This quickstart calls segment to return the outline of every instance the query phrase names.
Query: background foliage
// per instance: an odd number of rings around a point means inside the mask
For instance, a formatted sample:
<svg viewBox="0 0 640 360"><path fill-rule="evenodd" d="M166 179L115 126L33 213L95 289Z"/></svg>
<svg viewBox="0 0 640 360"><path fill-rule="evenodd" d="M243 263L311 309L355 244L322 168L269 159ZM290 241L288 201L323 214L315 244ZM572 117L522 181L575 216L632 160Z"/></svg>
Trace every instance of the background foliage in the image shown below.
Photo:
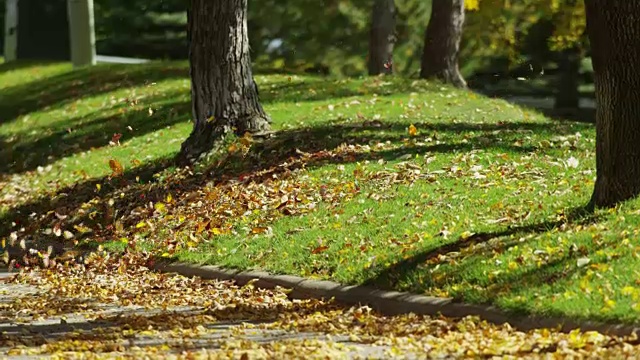
<svg viewBox="0 0 640 360"><path fill-rule="evenodd" d="M490 87L497 74L515 79L523 76L529 79L539 78L544 73L552 77L562 54L561 49L577 47L582 56L589 54L584 34L584 10L582 0L467 0L467 16L459 66L472 87ZM255 65L261 72L307 72L336 75L358 76L366 73L369 24L373 0L252 0L249 4L249 20L252 54ZM95 0L95 14L97 38L97 50L99 54L160 59L184 59L188 56L186 27L188 2L184 0ZM431 0L396 0L398 11L394 70L401 75L415 76L419 69L424 32L429 19ZM544 93L553 93L554 79L547 76L540 82ZM4 17L4 0L0 0L0 27ZM530 88L537 86L533 81L525 85Z"/></svg>

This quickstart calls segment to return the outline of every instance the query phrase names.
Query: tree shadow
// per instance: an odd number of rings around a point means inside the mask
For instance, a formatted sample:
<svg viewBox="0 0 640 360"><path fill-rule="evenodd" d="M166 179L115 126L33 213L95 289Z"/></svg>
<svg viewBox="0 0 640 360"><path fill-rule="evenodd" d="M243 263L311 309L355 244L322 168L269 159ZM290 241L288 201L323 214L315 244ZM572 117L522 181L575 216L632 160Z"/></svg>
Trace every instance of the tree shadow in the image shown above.
<svg viewBox="0 0 640 360"><path fill-rule="evenodd" d="M364 281L364 285L380 289L397 290L402 283L403 290L422 294L430 286L440 287L459 282L464 282L463 286L469 289L464 298L454 298L454 301L469 301L468 297L482 299L482 303L493 305L500 297L520 288L525 284L526 288L533 289L567 278L580 269L575 263L578 257L586 256L608 246L604 241L587 250L583 248L564 252L562 256L550 259L540 266L529 267L526 271L501 273L492 278L467 279L464 275L473 270L480 258L485 258L495 252L505 252L515 246L522 244L522 240L513 238L516 234L522 238L563 228L570 225L584 225L596 223L601 217L585 206L580 206L568 210L562 220L541 222L524 225L511 226L499 231L478 233L466 238L460 238L452 242L419 252L384 268L371 271L377 274ZM441 256L464 254L467 261L453 258L456 265L446 268L446 276L441 279L430 278L425 268L430 264L440 263ZM527 314L532 310L523 303L506 311ZM417 282L412 280L422 272L426 277L423 282ZM552 316L565 316L561 313L548 313ZM608 320L603 318L596 320Z"/></svg>
<svg viewBox="0 0 640 360"><path fill-rule="evenodd" d="M348 97L365 95L368 92L362 87L355 89L338 85L324 79L320 79L310 78L303 81L269 84L264 84L259 87L261 102L265 104L273 103L296 102L303 102L320 101L330 99L336 99Z"/></svg>
<svg viewBox="0 0 640 360"><path fill-rule="evenodd" d="M0 165L0 176L34 170L40 166L45 166L63 158L94 148L108 146L114 134L122 134L121 142L129 141L132 137L138 137L189 119L189 102L175 100L181 93L168 93L163 95L144 99L153 107L155 113L151 116L147 107L141 107L129 108L129 104L124 104L111 110L119 110L117 114L101 116L99 111L77 118L65 121L62 127L53 125L44 131L45 135L15 134L10 142L7 136L2 140L4 145L0 152L0 158L5 159Z"/></svg>
<svg viewBox="0 0 640 360"><path fill-rule="evenodd" d="M53 106L62 106L84 97L90 97L114 91L118 89L142 85L173 78L184 78L188 76L188 68L182 63L153 62L144 65L106 64L69 71L61 74L3 89L3 98L0 104L1 124L12 122L18 117L36 111ZM7 64L16 68L24 68L34 64L18 62L13 65Z"/></svg>
<svg viewBox="0 0 640 360"><path fill-rule="evenodd" d="M53 234L45 234L40 230L57 226L64 228L90 228L91 232L79 233L75 240L82 240L90 236L95 244L112 239L117 234L116 219L126 228L154 214L153 209L146 206L151 202L163 201L169 193L175 198L187 198L189 193L200 190L204 185L224 183L232 179L236 180L248 174L260 174L252 177L253 181L266 181L273 173L291 171L298 167L314 168L330 163L347 163L361 161L393 160L415 154L465 152L475 149L487 149L491 148L514 152L529 152L536 149L532 147L514 145L509 138L502 140L494 138L496 129L503 129L503 133L517 136L522 131L548 132L555 135L575 131L567 127L554 128L544 123L508 123L504 124L450 123L432 123L418 124L419 128L440 133L439 142L408 146L401 144L407 137L405 128L409 125L395 122L358 123L326 124L313 127L291 129L277 132L274 137L254 144L247 154L222 152L220 159L204 169L192 172L187 176L176 177L164 170L174 166L174 159L165 158L130 168L121 176L90 179L59 189L51 194L9 209L0 216L0 237L9 238L10 233L24 227L19 236L35 246L46 249L47 245L61 240ZM390 149L357 153L330 152L340 145L384 143L388 141L399 145ZM306 153L323 153L328 155L313 157L305 162L291 161L300 158ZM122 220L123 214L138 214ZM459 140L466 132L465 142Z"/></svg>
<svg viewBox="0 0 640 360"><path fill-rule="evenodd" d="M44 66L57 63L53 61L35 60L21 60L19 61L15 61L0 63L0 73L23 69L26 68L38 66Z"/></svg>

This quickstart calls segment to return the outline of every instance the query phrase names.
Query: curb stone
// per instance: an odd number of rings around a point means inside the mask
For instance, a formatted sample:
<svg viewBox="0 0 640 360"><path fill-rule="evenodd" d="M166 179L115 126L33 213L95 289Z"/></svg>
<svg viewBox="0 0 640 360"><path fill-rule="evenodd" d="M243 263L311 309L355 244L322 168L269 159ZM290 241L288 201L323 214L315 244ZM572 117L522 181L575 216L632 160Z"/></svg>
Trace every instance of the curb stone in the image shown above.
<svg viewBox="0 0 640 360"><path fill-rule="evenodd" d="M402 292L381 290L367 286L353 285L349 286L330 281L320 280L312 280L296 276L284 275L274 275L261 271L243 271L226 269L215 266L201 266L184 263L159 262L151 266L153 270L169 273L177 273L184 276L216 280L234 280L240 287L253 280L256 287L272 289L278 286L292 290L289 296L298 299L321 298L328 299L333 298L338 302L350 305L366 305L385 315L396 315L410 313L424 315L460 318L467 316L477 316L484 320L499 325L507 323L512 327L521 331L546 328L569 332L576 329L583 331L596 331L605 335L620 336L640 335L640 327L633 325L583 321L559 317L515 316L493 306L468 304L457 302L450 298L441 298Z"/></svg>

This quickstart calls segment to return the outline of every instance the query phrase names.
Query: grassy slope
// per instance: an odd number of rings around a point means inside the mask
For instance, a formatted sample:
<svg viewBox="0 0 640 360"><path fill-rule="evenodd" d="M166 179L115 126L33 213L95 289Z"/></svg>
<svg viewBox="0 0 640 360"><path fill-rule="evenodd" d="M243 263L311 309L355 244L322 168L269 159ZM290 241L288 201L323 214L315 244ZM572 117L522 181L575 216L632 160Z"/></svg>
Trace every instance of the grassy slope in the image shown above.
<svg viewBox="0 0 640 360"><path fill-rule="evenodd" d="M134 243L184 260L266 270L448 296L475 302L488 302L516 311L635 321L639 313L638 257L638 204L635 200L615 209L584 217L573 210L587 202L593 182L594 129L590 125L549 120L538 113L501 101L418 81L399 79L334 80L276 75L258 78L261 95L279 133L276 138L232 154L217 154L212 161L191 172L174 171L165 160L175 154L189 130L189 94L185 63L156 63L142 66L101 66L73 74L67 64L0 66L0 139L3 143L0 185L0 205L3 209L0 237L9 238L10 231L37 243L54 238L44 229L57 226L71 231L80 242L106 241L113 250ZM125 176L109 180L109 159L117 160L126 167ZM108 145L113 133L123 133L119 146ZM18 228L25 223L31 224L21 233ZM70 217L61 220L53 211ZM414 123L417 133L408 130Z"/></svg>

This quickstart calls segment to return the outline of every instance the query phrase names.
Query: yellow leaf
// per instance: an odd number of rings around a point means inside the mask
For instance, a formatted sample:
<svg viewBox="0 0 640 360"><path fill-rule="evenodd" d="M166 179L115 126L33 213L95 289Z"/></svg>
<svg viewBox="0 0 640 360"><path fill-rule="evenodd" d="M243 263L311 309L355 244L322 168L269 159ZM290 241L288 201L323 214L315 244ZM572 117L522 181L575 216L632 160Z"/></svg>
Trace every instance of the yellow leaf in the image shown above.
<svg viewBox="0 0 640 360"><path fill-rule="evenodd" d="M166 198L166 202L169 203L170 203L174 200L173 199L171 194L168 194Z"/></svg>
<svg viewBox="0 0 640 360"><path fill-rule="evenodd" d="M162 257L170 257L171 255L167 252L166 252L162 254Z"/></svg>
<svg viewBox="0 0 640 360"><path fill-rule="evenodd" d="M248 132L246 132L243 137L239 139L240 143L245 146L250 146L253 140L251 134Z"/></svg>
<svg viewBox="0 0 640 360"><path fill-rule="evenodd" d="M613 308L616 304L617 303L613 300L608 298L605 298L605 306L609 308Z"/></svg>
<svg viewBox="0 0 640 360"><path fill-rule="evenodd" d="M101 185L100 184L96 184L96 187L99 192L101 189Z"/></svg>
<svg viewBox="0 0 640 360"><path fill-rule="evenodd" d="M157 210L159 212L164 212L166 209L165 205L163 203L159 202L154 205L155 210Z"/></svg>
<svg viewBox="0 0 640 360"><path fill-rule="evenodd" d="M141 228L146 226L146 223L143 221L140 222L136 224L136 228Z"/></svg>
<svg viewBox="0 0 640 360"><path fill-rule="evenodd" d="M510 270L514 270L518 268L518 264L515 262L511 261L510 263L509 261L508 267Z"/></svg>
<svg viewBox="0 0 640 360"><path fill-rule="evenodd" d="M622 295L631 295L635 292L635 288L631 286L624 286L621 291Z"/></svg>
<svg viewBox="0 0 640 360"><path fill-rule="evenodd" d="M469 238L474 235L474 233L467 231L464 232L460 235L461 239L465 240Z"/></svg>
<svg viewBox="0 0 640 360"><path fill-rule="evenodd" d="M408 132L410 136L416 136L417 134L417 128L412 124L411 124L408 129Z"/></svg>
<svg viewBox="0 0 640 360"><path fill-rule="evenodd" d="M219 227L215 227L211 229L210 232L214 234L214 235L218 235L222 234L222 229L218 228Z"/></svg>
<svg viewBox="0 0 640 360"><path fill-rule="evenodd" d="M479 10L479 6L480 0L465 0L464 3L465 10L470 11L475 11Z"/></svg>

